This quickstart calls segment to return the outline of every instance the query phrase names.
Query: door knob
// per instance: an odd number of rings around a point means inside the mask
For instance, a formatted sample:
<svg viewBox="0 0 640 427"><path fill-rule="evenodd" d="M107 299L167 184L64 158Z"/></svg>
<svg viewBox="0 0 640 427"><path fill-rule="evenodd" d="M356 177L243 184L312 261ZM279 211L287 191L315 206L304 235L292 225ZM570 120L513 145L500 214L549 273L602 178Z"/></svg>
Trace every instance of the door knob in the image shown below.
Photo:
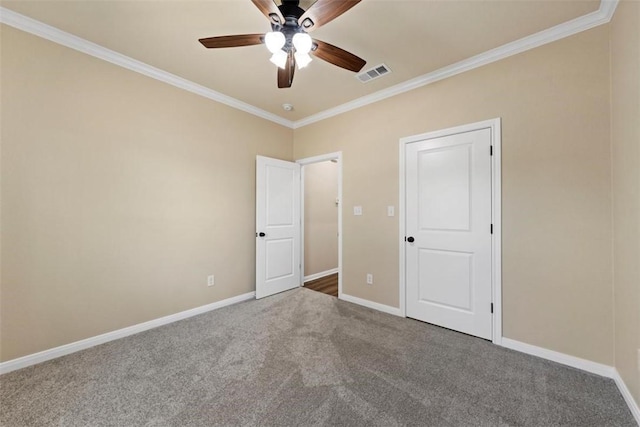
<svg viewBox="0 0 640 427"><path fill-rule="evenodd" d="M414 237L411 236L407 238L407 240L409 243L413 243L415 241Z"/></svg>
<svg viewBox="0 0 640 427"><path fill-rule="evenodd" d="M261 232L257 235L259 235L259 237L264 237L267 235L263 232Z"/></svg>

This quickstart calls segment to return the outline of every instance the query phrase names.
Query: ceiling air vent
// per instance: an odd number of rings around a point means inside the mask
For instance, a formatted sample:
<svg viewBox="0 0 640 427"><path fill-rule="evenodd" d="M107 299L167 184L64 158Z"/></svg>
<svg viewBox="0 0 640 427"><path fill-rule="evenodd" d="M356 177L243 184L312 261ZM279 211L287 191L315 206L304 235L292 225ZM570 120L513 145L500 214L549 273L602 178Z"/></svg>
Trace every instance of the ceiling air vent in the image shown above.
<svg viewBox="0 0 640 427"><path fill-rule="evenodd" d="M374 67L364 71L356 75L356 76L361 82L365 83L383 76L391 72L390 68L386 64L381 64Z"/></svg>

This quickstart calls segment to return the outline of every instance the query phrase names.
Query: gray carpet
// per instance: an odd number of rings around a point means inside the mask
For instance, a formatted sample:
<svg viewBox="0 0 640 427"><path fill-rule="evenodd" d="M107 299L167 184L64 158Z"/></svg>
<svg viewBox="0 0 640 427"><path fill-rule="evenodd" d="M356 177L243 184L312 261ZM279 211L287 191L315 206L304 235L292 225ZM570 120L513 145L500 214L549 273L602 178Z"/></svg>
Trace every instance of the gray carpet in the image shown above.
<svg viewBox="0 0 640 427"><path fill-rule="evenodd" d="M0 423L5 426L218 426L313 426L330 425L353 426L632 426L636 425L613 381L492 345L491 343L413 320L394 317L302 288L257 301L242 303L93 348L0 377Z"/></svg>

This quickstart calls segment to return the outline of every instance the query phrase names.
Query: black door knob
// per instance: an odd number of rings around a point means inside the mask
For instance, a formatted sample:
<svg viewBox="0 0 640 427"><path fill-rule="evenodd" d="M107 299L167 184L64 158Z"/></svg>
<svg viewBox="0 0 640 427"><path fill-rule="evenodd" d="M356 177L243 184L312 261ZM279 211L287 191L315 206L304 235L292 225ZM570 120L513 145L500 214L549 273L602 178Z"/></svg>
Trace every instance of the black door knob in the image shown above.
<svg viewBox="0 0 640 427"><path fill-rule="evenodd" d="M263 232L260 232L259 235L260 237L264 237L267 235Z"/></svg>
<svg viewBox="0 0 640 427"><path fill-rule="evenodd" d="M415 241L414 237L411 236L407 238L407 240L409 243L413 243Z"/></svg>

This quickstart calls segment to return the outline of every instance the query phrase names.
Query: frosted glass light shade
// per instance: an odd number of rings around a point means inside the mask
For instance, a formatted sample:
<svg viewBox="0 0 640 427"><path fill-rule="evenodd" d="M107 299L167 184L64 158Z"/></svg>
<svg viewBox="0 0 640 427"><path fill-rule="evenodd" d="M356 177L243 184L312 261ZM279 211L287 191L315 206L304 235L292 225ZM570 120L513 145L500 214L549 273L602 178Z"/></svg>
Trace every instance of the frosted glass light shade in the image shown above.
<svg viewBox="0 0 640 427"><path fill-rule="evenodd" d="M304 33L296 33L293 37L292 41L296 51L302 54L307 54L311 51L312 45L312 39L308 34Z"/></svg>
<svg viewBox="0 0 640 427"><path fill-rule="evenodd" d="M271 62L280 68L284 69L287 61L288 55L283 50L279 50L274 53L270 59Z"/></svg>
<svg viewBox="0 0 640 427"><path fill-rule="evenodd" d="M312 60L311 56L309 54L305 53L296 52L295 55L296 62L298 66L299 70L307 66Z"/></svg>
<svg viewBox="0 0 640 427"><path fill-rule="evenodd" d="M269 51L274 54L281 50L284 45L286 41L285 36L283 33L277 31L275 32L269 32L265 34L265 43Z"/></svg>

